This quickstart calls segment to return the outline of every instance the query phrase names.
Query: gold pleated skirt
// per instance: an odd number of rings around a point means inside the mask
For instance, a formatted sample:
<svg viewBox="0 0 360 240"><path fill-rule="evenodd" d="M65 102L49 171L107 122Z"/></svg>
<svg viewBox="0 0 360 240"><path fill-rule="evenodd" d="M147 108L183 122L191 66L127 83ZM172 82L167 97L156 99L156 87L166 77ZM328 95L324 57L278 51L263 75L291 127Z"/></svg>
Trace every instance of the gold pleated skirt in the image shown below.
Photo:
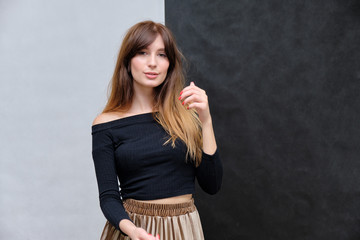
<svg viewBox="0 0 360 240"><path fill-rule="evenodd" d="M176 204L159 204L142 202L131 199L124 200L124 208L135 225L144 229L155 237L158 233L161 240L204 240L204 237L200 219L198 212L194 204L194 199L184 203ZM101 236L101 240L130 240L130 237L124 235L107 221Z"/></svg>

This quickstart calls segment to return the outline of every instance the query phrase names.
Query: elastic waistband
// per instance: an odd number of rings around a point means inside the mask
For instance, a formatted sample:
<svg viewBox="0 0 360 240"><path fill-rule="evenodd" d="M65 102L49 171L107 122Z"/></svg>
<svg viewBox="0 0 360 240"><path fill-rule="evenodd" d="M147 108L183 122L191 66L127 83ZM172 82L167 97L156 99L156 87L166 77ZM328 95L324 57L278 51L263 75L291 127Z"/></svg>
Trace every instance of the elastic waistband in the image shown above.
<svg viewBox="0 0 360 240"><path fill-rule="evenodd" d="M125 209L129 212L143 215L154 216L159 216L163 217L170 216L175 216L182 215L193 212L197 209L196 208L194 204L194 199L189 200L188 202L173 204L165 204L151 203L143 202L132 199L126 199L123 204Z"/></svg>

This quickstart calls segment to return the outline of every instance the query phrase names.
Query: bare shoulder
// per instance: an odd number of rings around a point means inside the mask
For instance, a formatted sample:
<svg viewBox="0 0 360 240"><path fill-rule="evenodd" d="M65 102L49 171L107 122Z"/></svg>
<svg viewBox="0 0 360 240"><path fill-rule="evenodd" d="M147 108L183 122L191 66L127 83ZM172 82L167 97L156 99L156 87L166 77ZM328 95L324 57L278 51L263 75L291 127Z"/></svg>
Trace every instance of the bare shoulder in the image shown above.
<svg viewBox="0 0 360 240"><path fill-rule="evenodd" d="M93 125L104 123L115 120L119 119L125 116L123 115L125 114L118 112L109 112L107 113L102 113L97 116L94 120L92 124Z"/></svg>

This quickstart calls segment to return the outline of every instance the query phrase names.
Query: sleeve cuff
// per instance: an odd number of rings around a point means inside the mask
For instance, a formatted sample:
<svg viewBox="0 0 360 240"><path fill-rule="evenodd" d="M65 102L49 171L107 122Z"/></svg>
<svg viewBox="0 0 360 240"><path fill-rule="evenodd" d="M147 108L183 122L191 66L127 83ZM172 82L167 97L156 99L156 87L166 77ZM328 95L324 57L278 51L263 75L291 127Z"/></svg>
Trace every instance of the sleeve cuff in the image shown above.
<svg viewBox="0 0 360 240"><path fill-rule="evenodd" d="M218 153L218 147L212 155L208 154L203 151L202 152L202 160L211 160L217 157Z"/></svg>

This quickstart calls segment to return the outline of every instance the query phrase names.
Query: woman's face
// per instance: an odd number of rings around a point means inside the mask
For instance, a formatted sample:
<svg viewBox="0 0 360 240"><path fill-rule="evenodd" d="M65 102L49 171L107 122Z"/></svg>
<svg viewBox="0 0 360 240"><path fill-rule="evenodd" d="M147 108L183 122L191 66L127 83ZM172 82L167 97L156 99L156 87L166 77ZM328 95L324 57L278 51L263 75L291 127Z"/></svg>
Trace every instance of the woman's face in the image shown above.
<svg viewBox="0 0 360 240"><path fill-rule="evenodd" d="M169 65L169 61L166 55L164 43L162 37L158 34L155 40L146 48L141 50L132 58L130 63L132 76L133 76L134 89L143 88L153 88L158 86L166 79L167 72Z"/></svg>

